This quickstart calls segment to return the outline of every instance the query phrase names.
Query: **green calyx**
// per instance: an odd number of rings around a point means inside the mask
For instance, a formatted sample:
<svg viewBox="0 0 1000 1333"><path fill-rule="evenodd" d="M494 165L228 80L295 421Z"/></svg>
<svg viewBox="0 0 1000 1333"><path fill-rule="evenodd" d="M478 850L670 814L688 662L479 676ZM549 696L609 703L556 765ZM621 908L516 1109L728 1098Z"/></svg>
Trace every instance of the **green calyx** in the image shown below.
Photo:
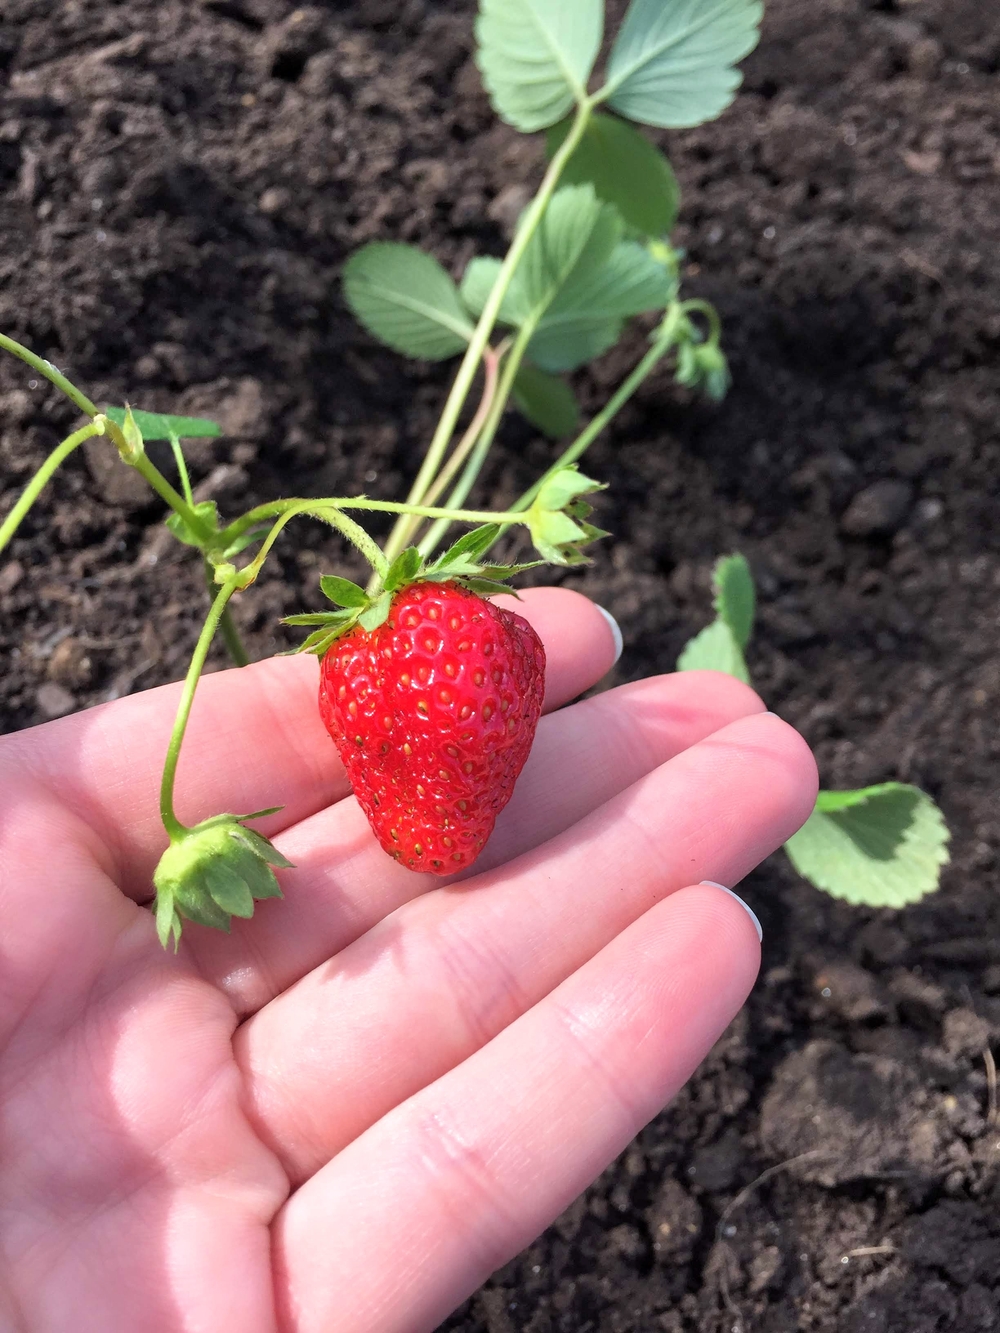
<svg viewBox="0 0 1000 1333"><path fill-rule="evenodd" d="M483 563L483 558L502 531L498 524L485 524L465 534L437 559L428 563L416 547L408 547L393 560L379 587L370 594L350 580L328 575L320 577L321 592L339 609L330 612L310 613L286 617L282 623L296 626L313 627L313 631L294 652L310 652L322 657L334 642L357 626L371 633L387 620L393 597L409 585L420 582L454 582L482 596L513 592L506 580L542 562L503 565Z"/></svg>
<svg viewBox="0 0 1000 1333"><path fill-rule="evenodd" d="M593 507L582 498L604 488L601 484L586 477L574 466L560 468L542 484L528 512L528 523L533 543L545 560L562 565L574 566L589 563L581 548L592 542L609 534L588 522Z"/></svg>
<svg viewBox="0 0 1000 1333"><path fill-rule="evenodd" d="M155 913L158 938L165 949L172 935L176 951L181 936L183 919L228 931L233 916L248 918L253 914L255 900L283 896L272 867L290 868L292 864L263 835L245 827L245 821L276 812L269 810L246 815L220 814L182 832L165 851L153 876L156 892Z"/></svg>

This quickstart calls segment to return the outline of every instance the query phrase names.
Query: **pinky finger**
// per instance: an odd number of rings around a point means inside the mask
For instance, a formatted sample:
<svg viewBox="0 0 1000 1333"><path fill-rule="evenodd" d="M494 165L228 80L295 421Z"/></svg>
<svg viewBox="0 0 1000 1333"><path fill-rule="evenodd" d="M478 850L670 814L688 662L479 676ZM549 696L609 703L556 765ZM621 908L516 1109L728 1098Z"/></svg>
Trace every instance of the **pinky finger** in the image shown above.
<svg viewBox="0 0 1000 1333"><path fill-rule="evenodd" d="M532 1009L458 1067L396 1108L339 1154L294 1195L275 1224L278 1300L286 1326L298 1333L419 1333L431 1330L490 1274L532 1240L589 1184L681 1087L744 1002L760 962L757 936L749 917L732 898L710 887L684 889L655 906Z"/></svg>

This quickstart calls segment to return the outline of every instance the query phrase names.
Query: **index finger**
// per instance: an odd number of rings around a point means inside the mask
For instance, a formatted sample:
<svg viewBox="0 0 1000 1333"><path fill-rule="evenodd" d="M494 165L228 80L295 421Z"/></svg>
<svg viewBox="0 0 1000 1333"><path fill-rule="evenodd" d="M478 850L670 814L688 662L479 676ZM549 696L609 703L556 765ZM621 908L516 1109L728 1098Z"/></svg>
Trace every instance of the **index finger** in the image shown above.
<svg viewBox="0 0 1000 1333"><path fill-rule="evenodd" d="M349 789L337 752L321 723L317 706L318 668L312 656L273 659L205 676L198 689L178 769L178 816L189 825L218 812L242 813L281 804L281 812L255 825L269 837L343 798ZM151 875L167 841L158 810L159 779L182 686L173 683L13 735L0 740L0 786L18 783L26 771L97 832L109 854L108 872L124 890L140 898L149 896ZM603 613L585 597L562 588L527 589L516 608L536 627L548 657L545 708L554 709L593 685L613 664L616 649L613 633Z"/></svg>

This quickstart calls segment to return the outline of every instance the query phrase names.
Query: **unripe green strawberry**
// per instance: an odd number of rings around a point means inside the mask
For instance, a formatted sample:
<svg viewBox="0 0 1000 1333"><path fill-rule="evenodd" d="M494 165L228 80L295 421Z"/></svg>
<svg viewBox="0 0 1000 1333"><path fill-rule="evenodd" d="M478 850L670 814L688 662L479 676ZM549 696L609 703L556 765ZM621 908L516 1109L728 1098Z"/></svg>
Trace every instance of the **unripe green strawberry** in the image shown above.
<svg viewBox="0 0 1000 1333"><path fill-rule="evenodd" d="M370 632L358 626L336 641L322 659L320 713L338 748L356 796L383 848L406 866L443 875L454 873L471 864L484 846L528 756L542 706L546 654L529 622L454 583L423 582L409 585L394 596L386 622Z"/></svg>

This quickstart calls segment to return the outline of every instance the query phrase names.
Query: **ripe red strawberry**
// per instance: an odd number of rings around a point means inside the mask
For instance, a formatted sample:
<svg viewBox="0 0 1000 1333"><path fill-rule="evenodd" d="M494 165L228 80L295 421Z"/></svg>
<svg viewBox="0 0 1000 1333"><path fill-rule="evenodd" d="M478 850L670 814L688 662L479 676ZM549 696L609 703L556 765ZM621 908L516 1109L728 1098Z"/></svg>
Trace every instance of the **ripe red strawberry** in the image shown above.
<svg viewBox="0 0 1000 1333"><path fill-rule="evenodd" d="M358 626L336 641L322 659L320 713L338 748L356 796L384 850L408 867L446 875L470 866L484 846L528 756L540 714L544 687L545 653L537 634L523 618L499 607L456 584L426 582L409 585L394 596L386 622L370 633Z"/></svg>

